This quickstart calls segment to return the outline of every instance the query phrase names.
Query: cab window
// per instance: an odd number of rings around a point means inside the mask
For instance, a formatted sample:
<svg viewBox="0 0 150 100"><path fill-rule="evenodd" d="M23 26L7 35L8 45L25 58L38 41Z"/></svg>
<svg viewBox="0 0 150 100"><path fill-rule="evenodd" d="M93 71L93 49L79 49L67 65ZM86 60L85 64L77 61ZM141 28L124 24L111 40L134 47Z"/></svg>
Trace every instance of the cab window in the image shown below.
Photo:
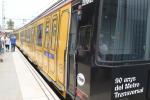
<svg viewBox="0 0 150 100"><path fill-rule="evenodd" d="M150 10L148 9L149 5L148 0L104 0L103 4L101 22L100 20L98 26L99 24L98 35L99 33L98 40L98 46L97 61L101 62L108 61L106 62L117 61L117 62L124 61L135 60L133 61L145 60L149 59L150 43L149 34L150 30L149 25L150 27L150 18L148 17Z"/></svg>

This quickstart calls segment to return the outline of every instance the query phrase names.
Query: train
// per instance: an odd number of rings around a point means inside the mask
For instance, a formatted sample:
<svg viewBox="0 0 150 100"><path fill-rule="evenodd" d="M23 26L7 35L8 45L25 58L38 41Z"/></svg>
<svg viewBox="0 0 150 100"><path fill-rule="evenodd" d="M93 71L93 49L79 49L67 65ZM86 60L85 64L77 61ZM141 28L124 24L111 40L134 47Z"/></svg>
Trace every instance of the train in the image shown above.
<svg viewBox="0 0 150 100"><path fill-rule="evenodd" d="M37 65L40 72L45 76L47 80L52 83L60 94L67 100L137 100L150 100L150 7L150 0L59 0L57 2L42 13L30 22L22 27L14 31L17 38L17 45L22 52L28 57L30 61Z"/></svg>

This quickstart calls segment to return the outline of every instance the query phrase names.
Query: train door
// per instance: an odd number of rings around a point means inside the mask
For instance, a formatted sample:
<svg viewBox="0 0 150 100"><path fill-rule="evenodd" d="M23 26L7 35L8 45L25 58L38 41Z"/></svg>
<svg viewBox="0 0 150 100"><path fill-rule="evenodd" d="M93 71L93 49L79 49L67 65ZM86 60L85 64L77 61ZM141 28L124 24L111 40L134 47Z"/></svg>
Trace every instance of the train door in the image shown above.
<svg viewBox="0 0 150 100"><path fill-rule="evenodd" d="M44 51L43 55L44 53L43 58L43 71L46 73L48 73L48 69L49 65L48 63L49 51L48 52L49 44L49 28L50 30L49 24L50 26L50 21L49 17L46 17L45 22L45 28L44 32L45 30L44 39L43 53Z"/></svg>
<svg viewBox="0 0 150 100"><path fill-rule="evenodd" d="M65 87L66 83L65 85L66 78L65 80L66 74L65 75L66 71L66 57L68 42L68 35L69 29L70 25L69 27L70 22L69 24L70 16L70 5L66 5L68 6L63 7L60 12L60 31L58 39L58 43L57 54L57 83L61 88L64 92L66 85Z"/></svg>
<svg viewBox="0 0 150 100"><path fill-rule="evenodd" d="M32 52L32 42L31 44L32 40L32 30L31 32L32 28L30 26L29 31L29 57L31 60Z"/></svg>
<svg viewBox="0 0 150 100"><path fill-rule="evenodd" d="M35 48L36 42L36 29L35 25L32 29L32 59L35 64L36 61Z"/></svg>
<svg viewBox="0 0 150 100"><path fill-rule="evenodd" d="M93 29L92 25L88 25L88 24L84 26L80 26L79 28L77 48L77 74L76 79L77 77L77 88L76 92L78 97L83 98L88 98L88 97L90 94L90 82L91 78L90 80L91 70L91 40L93 33Z"/></svg>
<svg viewBox="0 0 150 100"><path fill-rule="evenodd" d="M88 99L90 95L90 87L91 75L92 49L91 47L94 47L90 44L92 44L93 30L94 32L93 26L95 22L95 19L94 19L96 15L94 15L95 7L94 8L92 1L91 3L84 5L79 5L76 7L76 12L72 13L71 27L69 43L70 43L69 48L69 64L68 64L70 69L69 70L69 88L68 86L69 93L70 93L76 98L73 98L78 100L79 97L82 100ZM82 9L82 12L79 11Z"/></svg>
<svg viewBox="0 0 150 100"><path fill-rule="evenodd" d="M70 34L69 38L70 36L69 41L69 62L68 60L69 64L68 62L69 68L69 72L68 70L69 78L68 76L69 80L69 84L68 91L71 95L75 96L76 84L76 69L77 71L76 66L76 61L75 56L77 52L76 53L77 39L77 28L78 22L77 18L78 14L77 16L77 11L73 11L71 17L71 25L70 30L71 28L70 33Z"/></svg>
<svg viewBox="0 0 150 100"><path fill-rule="evenodd" d="M32 61L35 60L35 54L34 56L35 46L35 34L34 30L35 32L34 27L32 27L31 32L31 57Z"/></svg>
<svg viewBox="0 0 150 100"><path fill-rule="evenodd" d="M57 13L52 14L52 21L51 19L52 23L51 30L50 38L51 44L50 43L50 48L49 53L50 51L49 56L49 72L48 73L51 78L55 81L56 81L56 68L57 70L56 66L57 68L56 64L57 50L56 52L57 48L57 40L59 29L59 12L55 12Z"/></svg>
<svg viewBox="0 0 150 100"><path fill-rule="evenodd" d="M86 25L88 26L80 26L79 29L78 33L75 32L77 32L75 29L73 33L70 33L71 45L70 43L69 60L70 72L69 83L69 92L71 92L75 97L76 95L79 96L84 95L84 98L87 98L90 93L90 75L91 71L90 73L91 66L90 68L91 54L90 47L91 39L93 32L92 34L92 29L93 29L91 25ZM73 27L76 28L78 27ZM74 16L76 16L75 14Z"/></svg>
<svg viewBox="0 0 150 100"><path fill-rule="evenodd" d="M43 22L45 21L41 20L38 22L37 21L36 32L36 44L35 48L36 58L36 62L40 69L42 69L43 65L42 67L43 62L43 58L42 60L43 54L43 32L44 34L43 29Z"/></svg>

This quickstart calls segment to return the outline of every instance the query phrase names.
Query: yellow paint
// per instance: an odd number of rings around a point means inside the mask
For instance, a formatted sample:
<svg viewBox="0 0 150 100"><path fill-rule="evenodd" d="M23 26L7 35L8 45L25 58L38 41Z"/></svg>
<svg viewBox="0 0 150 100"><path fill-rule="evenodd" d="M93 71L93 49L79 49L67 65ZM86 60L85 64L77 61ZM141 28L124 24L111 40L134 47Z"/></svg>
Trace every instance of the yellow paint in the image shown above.
<svg viewBox="0 0 150 100"><path fill-rule="evenodd" d="M26 26L16 31L16 34L19 34L19 38L17 41L17 45L21 48L22 48L25 53L30 59L38 65L39 69L44 71L46 75L52 79L58 85L61 90L63 90L62 94L65 98L66 92L66 83L67 77L65 76L66 74L67 65L65 65L67 60L66 61L67 48L69 33L70 25L71 7L71 3L62 7L54 12L50 13L47 15L37 20L33 23L29 24ZM21 43L21 32L27 30L31 29L34 28L34 32L30 34L31 38L31 42L30 44L26 42ZM36 45L36 40L37 26L41 24L43 24L42 44L42 46L40 46ZM46 29L48 29L48 31L46 34Z"/></svg>
<svg viewBox="0 0 150 100"><path fill-rule="evenodd" d="M42 40L42 46L38 46L36 43L36 39L35 42L35 54L36 62L40 69L42 69L43 59L42 60L43 56L43 52L42 54L43 48L43 39ZM37 26L41 24L43 24L43 27L44 25L44 19L41 19L36 22L34 23L36 23L35 27L36 27L35 31L36 29L35 36L35 40L36 38L37 30ZM43 37L44 31L44 27L43 28L43 32L42 37Z"/></svg>
<svg viewBox="0 0 150 100"><path fill-rule="evenodd" d="M65 53L67 53L67 45L68 39L69 27L70 13L71 13L70 10L70 5L67 5L69 6L65 6L65 7L61 9L60 17L61 15L60 20L60 31L58 39L57 55L57 81L58 85L59 85L63 88L65 89L65 79L66 81L65 77L65 73L66 67L65 63L66 59L65 60L66 56Z"/></svg>
<svg viewBox="0 0 150 100"><path fill-rule="evenodd" d="M43 70L47 75L48 73L48 68L49 70L48 66L49 68L48 58L45 53L49 52L48 51L49 46L49 42L50 28L50 16L46 16L44 19L44 28L43 41L44 39L43 44L43 65L42 63Z"/></svg>

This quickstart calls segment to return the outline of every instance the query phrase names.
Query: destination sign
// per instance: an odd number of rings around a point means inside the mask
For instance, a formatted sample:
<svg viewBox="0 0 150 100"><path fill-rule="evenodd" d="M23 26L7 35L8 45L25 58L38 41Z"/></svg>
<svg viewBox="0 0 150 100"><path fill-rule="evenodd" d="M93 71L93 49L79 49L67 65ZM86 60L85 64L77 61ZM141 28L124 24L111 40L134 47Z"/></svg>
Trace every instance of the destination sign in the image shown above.
<svg viewBox="0 0 150 100"><path fill-rule="evenodd" d="M89 4L93 2L95 0L82 0L82 4L83 6Z"/></svg>

